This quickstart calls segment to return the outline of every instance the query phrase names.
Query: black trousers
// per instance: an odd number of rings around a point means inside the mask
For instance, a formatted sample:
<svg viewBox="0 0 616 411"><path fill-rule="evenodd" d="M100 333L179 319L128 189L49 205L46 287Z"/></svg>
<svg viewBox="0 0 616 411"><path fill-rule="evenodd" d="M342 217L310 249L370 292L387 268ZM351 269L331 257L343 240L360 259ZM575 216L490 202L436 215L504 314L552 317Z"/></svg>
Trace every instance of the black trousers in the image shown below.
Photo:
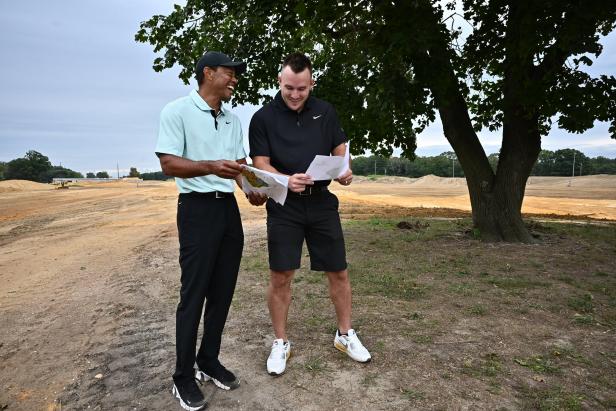
<svg viewBox="0 0 616 411"><path fill-rule="evenodd" d="M196 361L201 369L217 361L220 350L221 338L236 284L243 247L244 237L239 211L235 197L231 194L224 198L217 198L209 193L179 194L178 203L177 220L180 248L181 283L180 298L176 313L176 369L173 377L174 381L195 377L193 367ZM195 356L198 329L205 300L203 337L197 354Z"/></svg>

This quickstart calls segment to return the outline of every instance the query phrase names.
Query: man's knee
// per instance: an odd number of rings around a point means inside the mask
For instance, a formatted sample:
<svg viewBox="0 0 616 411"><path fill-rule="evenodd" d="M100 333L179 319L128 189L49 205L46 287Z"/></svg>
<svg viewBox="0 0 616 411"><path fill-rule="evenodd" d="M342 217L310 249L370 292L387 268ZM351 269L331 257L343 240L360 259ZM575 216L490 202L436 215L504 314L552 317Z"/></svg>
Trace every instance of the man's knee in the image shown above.
<svg viewBox="0 0 616 411"><path fill-rule="evenodd" d="M348 283L349 281L348 270L344 270L332 272L328 272L326 273L328 277L330 282L335 283Z"/></svg>
<svg viewBox="0 0 616 411"><path fill-rule="evenodd" d="M294 274L294 270L282 271L275 271L271 270L270 273L270 280L271 286L275 289L286 289L290 288L290 285Z"/></svg>

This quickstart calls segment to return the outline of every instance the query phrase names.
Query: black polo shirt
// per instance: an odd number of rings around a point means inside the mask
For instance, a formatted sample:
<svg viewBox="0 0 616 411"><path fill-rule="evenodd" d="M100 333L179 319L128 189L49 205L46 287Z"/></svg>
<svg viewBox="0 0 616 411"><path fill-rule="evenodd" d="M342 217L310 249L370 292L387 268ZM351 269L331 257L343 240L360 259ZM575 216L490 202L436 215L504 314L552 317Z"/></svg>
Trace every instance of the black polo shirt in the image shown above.
<svg viewBox="0 0 616 411"><path fill-rule="evenodd" d="M280 172L289 175L297 173L304 173L316 155L330 155L333 149L348 140L340 125L335 109L329 102L311 96L307 99L303 109L299 112L289 109L282 98L280 90L271 102L265 105L254 114L251 120L249 128L250 157L265 156L270 158L270 164ZM316 182L316 185L328 185L329 181Z"/></svg>

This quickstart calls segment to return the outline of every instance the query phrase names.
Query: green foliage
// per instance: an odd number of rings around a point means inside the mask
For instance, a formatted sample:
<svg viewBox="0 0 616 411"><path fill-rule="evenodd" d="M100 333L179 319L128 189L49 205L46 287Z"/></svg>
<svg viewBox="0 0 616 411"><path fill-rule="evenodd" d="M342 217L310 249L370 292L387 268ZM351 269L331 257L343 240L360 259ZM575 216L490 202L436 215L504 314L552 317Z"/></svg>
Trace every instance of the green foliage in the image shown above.
<svg viewBox="0 0 616 411"><path fill-rule="evenodd" d="M7 163L5 174L5 179L20 179L41 182L47 182L46 172L51 169L52 165L47 157L36 151L30 149L23 158L15 159Z"/></svg>
<svg viewBox="0 0 616 411"><path fill-rule="evenodd" d="M524 359L519 358L515 358L514 362L521 366L526 367L534 371L539 373L552 374L560 372L559 367L555 364L553 360L544 356L539 355L535 355Z"/></svg>
<svg viewBox="0 0 616 411"><path fill-rule="evenodd" d="M568 306L580 313L586 314L590 314L594 312L595 308L593 302L593 295L588 293L583 295L570 297L568 302Z"/></svg>
<svg viewBox="0 0 616 411"><path fill-rule="evenodd" d="M96 178L110 178L109 174L105 171L101 171L96 173Z"/></svg>
<svg viewBox="0 0 616 411"><path fill-rule="evenodd" d="M162 171L157 171L159 172L141 173L141 178L144 180L159 180L164 181L173 178L173 177L165 175Z"/></svg>
<svg viewBox="0 0 616 411"><path fill-rule="evenodd" d="M81 173L59 166L52 166L45 174L44 182L51 182L53 178L83 178L83 175Z"/></svg>
<svg viewBox="0 0 616 411"><path fill-rule="evenodd" d="M394 157L388 158L376 156L365 157L361 156L353 159L352 167L354 174L361 175L391 175L396 176L419 177L431 174L444 177L450 177L454 175L457 177L463 177L464 173L455 157L451 158L451 152L447 153L443 153L437 156L429 157L417 157L412 161L406 158L400 158Z"/></svg>
<svg viewBox="0 0 616 411"><path fill-rule="evenodd" d="M130 170L128 177L140 177L140 173L138 171L135 167L131 167Z"/></svg>
<svg viewBox="0 0 616 411"><path fill-rule="evenodd" d="M561 411L565 410L570 411L578 411L582 410L582 401L585 399L583 395L573 392L568 392L561 387L549 387L545 388L540 386L538 387L529 387L524 389L528 403L524 405L523 409L532 409L542 411Z"/></svg>
<svg viewBox="0 0 616 411"><path fill-rule="evenodd" d="M92 172L87 172L86 177L87 178L96 178L96 175Z"/></svg>
<svg viewBox="0 0 616 411"><path fill-rule="evenodd" d="M4 174L4 179L20 179L46 183L51 182L53 178L81 178L84 176L80 173L60 166L52 166L49 158L34 150L29 150L23 158L15 159L6 163Z"/></svg>
<svg viewBox="0 0 616 411"><path fill-rule="evenodd" d="M452 165L452 151L435 156L422 157L418 156L412 161L405 158L392 157L388 158L376 156L365 157L361 156L353 158L352 168L355 175L382 175L403 176L415 178L431 174L443 177L465 177L464 173L454 156ZM616 159L610 159L603 157L590 158L579 151L571 149L562 149L554 152L547 150L542 150L532 172L533 176L571 176L573 165L573 153L575 153L575 175L602 174L616 174ZM498 154L494 153L487 156L490 164L495 172L498 162Z"/></svg>
<svg viewBox="0 0 616 411"><path fill-rule="evenodd" d="M534 64L531 78L521 77L521 81L533 82L532 93L523 96L521 102L538 113L543 131L547 131L551 118L559 112L558 125L568 131L580 132L592 127L593 120L614 121L615 81L613 76L592 77L579 69L592 64L602 50L598 35L605 35L613 29L616 9L613 2L593 1L529 2L510 11L504 2L462 1L464 23L454 11L456 2L417 1L413 2L391 2L369 1L360 3L313 0L295 2L216 0L206 3L196 0L188 0L185 7L177 6L169 16L157 15L141 23L135 41L150 43L156 52L165 52L154 60L153 69L160 71L178 64L182 67L180 76L186 83L193 74L194 63L207 50L220 50L249 62L248 70L235 94L234 103L258 103L270 98L263 91L276 87L276 76L282 56L292 51L303 50L312 55L318 80L315 94L326 98L338 108L344 128L353 140L353 153L361 153L367 148L380 155L391 154L391 147L402 147L404 157L412 158L415 150L415 135L433 121L440 94L448 87L454 86L468 96L468 105L476 129L501 127L505 108L503 98L506 76L515 76L529 61ZM470 24L473 29L464 44L459 44L460 24ZM455 84L451 84L448 70L453 70ZM528 89L528 84L520 84L520 89Z"/></svg>
<svg viewBox="0 0 616 411"><path fill-rule="evenodd" d="M4 173L6 169L6 163L4 162L0 162L0 180L4 180Z"/></svg>

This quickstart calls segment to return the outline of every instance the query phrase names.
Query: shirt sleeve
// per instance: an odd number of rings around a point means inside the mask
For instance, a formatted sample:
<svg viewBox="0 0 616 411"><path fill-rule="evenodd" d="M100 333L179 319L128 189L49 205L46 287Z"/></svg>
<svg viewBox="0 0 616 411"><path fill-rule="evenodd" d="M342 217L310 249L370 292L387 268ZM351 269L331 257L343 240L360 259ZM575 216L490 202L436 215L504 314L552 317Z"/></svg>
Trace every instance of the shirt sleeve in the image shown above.
<svg viewBox="0 0 616 411"><path fill-rule="evenodd" d="M270 151L271 153L269 142L266 126L259 112L258 112L252 117L249 128L249 135L250 157L253 158L256 156L263 156L270 157Z"/></svg>
<svg viewBox="0 0 616 411"><path fill-rule="evenodd" d="M168 105L161 111L158 138L155 151L158 154L171 154L177 156L183 156L185 145L185 138L183 121L180 115L170 107Z"/></svg>
<svg viewBox="0 0 616 411"><path fill-rule="evenodd" d="M326 117L327 124L326 128L328 135L329 139L332 145L330 151L341 144L346 142L348 139L339 121L335 108L331 104Z"/></svg>

